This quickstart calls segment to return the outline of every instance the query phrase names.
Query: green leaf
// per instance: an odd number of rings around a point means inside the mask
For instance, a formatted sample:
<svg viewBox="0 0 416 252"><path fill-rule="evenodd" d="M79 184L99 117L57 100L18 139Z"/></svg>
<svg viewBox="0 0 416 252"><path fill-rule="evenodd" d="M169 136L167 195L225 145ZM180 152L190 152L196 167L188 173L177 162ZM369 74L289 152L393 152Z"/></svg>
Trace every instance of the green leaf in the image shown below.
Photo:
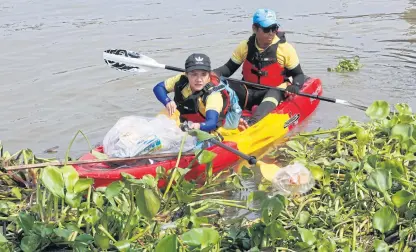
<svg viewBox="0 0 416 252"><path fill-rule="evenodd" d="M108 155L107 155L103 153L95 151L97 150L93 150L92 149L91 154L99 160L104 160L108 159Z"/></svg>
<svg viewBox="0 0 416 252"><path fill-rule="evenodd" d="M235 188L239 189L243 189L244 187L244 185L243 185L241 180L239 176L232 176L227 179L227 182L231 183Z"/></svg>
<svg viewBox="0 0 416 252"><path fill-rule="evenodd" d="M305 226L309 221L310 217L310 213L306 211L301 211L299 215L299 223L301 226Z"/></svg>
<svg viewBox="0 0 416 252"><path fill-rule="evenodd" d="M74 187L74 192L76 193L80 193L88 189L94 182L95 181L91 178L80 178L76 183Z"/></svg>
<svg viewBox="0 0 416 252"><path fill-rule="evenodd" d="M337 121L339 129L340 128L342 128L347 127L351 125L351 121L352 121L350 117L348 116L343 116L339 117Z"/></svg>
<svg viewBox="0 0 416 252"><path fill-rule="evenodd" d="M22 199L22 195L19 188L17 187L13 187L11 190L11 192L14 196L20 200Z"/></svg>
<svg viewBox="0 0 416 252"><path fill-rule="evenodd" d="M249 168L244 165L243 165L241 169L241 174L242 178L246 180L251 178L255 175L254 174L253 170Z"/></svg>
<svg viewBox="0 0 416 252"><path fill-rule="evenodd" d="M415 117L412 115L399 115L398 118L400 122L400 123L405 124L411 123L409 124L411 124L415 122Z"/></svg>
<svg viewBox="0 0 416 252"><path fill-rule="evenodd" d="M409 148L408 153L415 154L416 154L416 144L414 145L413 145Z"/></svg>
<svg viewBox="0 0 416 252"><path fill-rule="evenodd" d="M377 166L377 164L380 160L380 156L379 156L375 154L371 154L373 155L369 155L367 158L367 161L369 165L373 168L376 168Z"/></svg>
<svg viewBox="0 0 416 252"><path fill-rule="evenodd" d="M387 243L382 240L376 239L374 242L374 247L376 252L389 252L389 247Z"/></svg>
<svg viewBox="0 0 416 252"><path fill-rule="evenodd" d="M35 219L32 215L28 214L30 213L20 212L17 221L18 225L23 229L24 233L28 234L32 230L35 220Z"/></svg>
<svg viewBox="0 0 416 252"><path fill-rule="evenodd" d="M390 159L379 163L377 168L380 168L390 172L391 173L393 177L398 178L404 175L405 175L405 169L402 163L403 162L398 159Z"/></svg>
<svg viewBox="0 0 416 252"><path fill-rule="evenodd" d="M378 100L374 102L367 108L365 114L373 120L378 120L386 118L389 114L390 113L390 109L389 104L385 101Z"/></svg>
<svg viewBox="0 0 416 252"><path fill-rule="evenodd" d="M201 224L205 224L209 222L209 221L207 217L198 217L197 215L193 214L192 214L190 218L190 220L193 224L193 226L191 227L199 228Z"/></svg>
<svg viewBox="0 0 416 252"><path fill-rule="evenodd" d="M262 202L261 209L261 220L266 224L274 220L278 217L285 206L285 200L283 196L281 195L277 195L273 197L268 199L267 199Z"/></svg>
<svg viewBox="0 0 416 252"><path fill-rule="evenodd" d="M363 145L367 144L370 140L371 140L369 135L366 130L362 127L357 126L356 128L355 126L356 137L357 135L358 144Z"/></svg>
<svg viewBox="0 0 416 252"><path fill-rule="evenodd" d="M94 240L92 236L89 234L82 234L78 236L77 236L75 240L76 241L84 243L89 243L93 241Z"/></svg>
<svg viewBox="0 0 416 252"><path fill-rule="evenodd" d="M155 249L155 252L177 252L178 250L178 244L177 235L175 234L170 234L172 235L165 236L160 240Z"/></svg>
<svg viewBox="0 0 416 252"><path fill-rule="evenodd" d="M303 146L297 141L293 140L286 142L286 145L292 149L297 152L303 152L304 150Z"/></svg>
<svg viewBox="0 0 416 252"><path fill-rule="evenodd" d="M37 225L34 227L38 227L40 228L40 232L39 232L42 238L49 238L49 237L54 231L53 232L54 226L53 224L49 224L47 225Z"/></svg>
<svg viewBox="0 0 416 252"><path fill-rule="evenodd" d="M62 174L58 168L54 166L49 166L45 168L44 167L42 174L41 179L46 188L54 195L61 198L64 198L64 180L62 176Z"/></svg>
<svg viewBox="0 0 416 252"><path fill-rule="evenodd" d="M157 179L164 178L166 174L166 169L164 167L160 166L159 165L156 169L156 177Z"/></svg>
<svg viewBox="0 0 416 252"><path fill-rule="evenodd" d="M60 171L62 174L64 181L65 186L67 191L72 192L75 184L76 184L79 178L79 176L77 172L73 166L71 165L66 165L61 168Z"/></svg>
<svg viewBox="0 0 416 252"><path fill-rule="evenodd" d="M69 222L71 223L66 223L65 222L64 227L71 232L75 232L74 231L79 233L83 233L85 231L83 231L79 228L77 223L71 222L73 223ZM51 226L54 227L54 225Z"/></svg>
<svg viewBox="0 0 416 252"><path fill-rule="evenodd" d="M395 124L391 130L390 139L397 139L401 142L403 142L407 141L412 137L413 131L414 130L413 125L409 124Z"/></svg>
<svg viewBox="0 0 416 252"><path fill-rule="evenodd" d="M94 242L97 246L103 250L108 250L110 246L110 239L104 234L100 231L101 232L97 232L94 236Z"/></svg>
<svg viewBox="0 0 416 252"><path fill-rule="evenodd" d="M81 242L74 241L73 246L72 244L73 250L73 251L78 252L89 252L92 250L89 247L89 245L85 243Z"/></svg>
<svg viewBox="0 0 416 252"><path fill-rule="evenodd" d="M310 230L303 228L298 227L298 231L301 237L303 242L304 242L310 246L314 245L315 241L316 243L316 238L312 232Z"/></svg>
<svg viewBox="0 0 416 252"><path fill-rule="evenodd" d="M100 219L101 215L100 211L98 209L94 208L90 208L85 214L85 220L89 223L93 225Z"/></svg>
<svg viewBox="0 0 416 252"><path fill-rule="evenodd" d="M204 131L199 130L195 129L193 130L188 131L188 134L192 136L195 136L199 141L203 141L217 137L214 135L212 135Z"/></svg>
<svg viewBox="0 0 416 252"><path fill-rule="evenodd" d="M272 221L266 226L265 233L268 236L273 240L278 239L286 239L288 235L286 230L284 228L280 223L276 221Z"/></svg>
<svg viewBox="0 0 416 252"><path fill-rule="evenodd" d="M92 195L93 201L98 208L102 208L104 204L104 200L102 195L101 193L93 192Z"/></svg>
<svg viewBox="0 0 416 252"><path fill-rule="evenodd" d="M212 160L218 155L215 153L210 151L204 150L202 150L202 152L198 157L198 162L201 164L206 164L210 162L212 162Z"/></svg>
<svg viewBox="0 0 416 252"><path fill-rule="evenodd" d="M318 248L317 247L318 252L331 252L336 251L336 244L334 240L328 237L327 240L323 240L323 241L319 243Z"/></svg>
<svg viewBox="0 0 416 252"><path fill-rule="evenodd" d="M399 208L406 204L410 201L414 199L414 195L412 193L405 190L403 190L396 192L392 197L392 201L397 208Z"/></svg>
<svg viewBox="0 0 416 252"><path fill-rule="evenodd" d="M154 193L152 189L144 188L139 187L136 193L136 204L141 214L145 217L149 219L153 218L157 213L159 211L161 203L159 197Z"/></svg>
<svg viewBox="0 0 416 252"><path fill-rule="evenodd" d="M411 108L408 104L404 103L397 103L395 106L395 108L399 114L406 115L412 115L412 113L413 113Z"/></svg>
<svg viewBox="0 0 416 252"><path fill-rule="evenodd" d="M7 243L8 241L4 236L4 235L0 233L0 244Z"/></svg>
<svg viewBox="0 0 416 252"><path fill-rule="evenodd" d="M24 252L31 252L36 251L41 244L42 239L37 235L33 234L26 236L21 240L20 247Z"/></svg>
<svg viewBox="0 0 416 252"><path fill-rule="evenodd" d="M68 240L69 236L71 235L73 231L71 230L60 228L56 228L53 230L56 235L64 239L64 240Z"/></svg>
<svg viewBox="0 0 416 252"><path fill-rule="evenodd" d="M75 208L79 207L82 199L82 196L78 194L71 192L67 192L65 195L65 202L71 206L71 207Z"/></svg>
<svg viewBox="0 0 416 252"><path fill-rule="evenodd" d="M264 191L254 191L250 192L247 198L247 205L254 201L256 201L263 202L268 196L266 192Z"/></svg>
<svg viewBox="0 0 416 252"><path fill-rule="evenodd" d="M158 181L151 175L145 175L139 180L142 184L146 185L151 188L156 188L158 183ZM178 167L176 170L180 172L181 174L182 175L186 174L188 169L183 169Z"/></svg>
<svg viewBox="0 0 416 252"><path fill-rule="evenodd" d="M182 235L182 239L184 243L185 244L194 247L200 247L200 249L202 249L207 248L216 244L220 241L220 236L218 232L214 229L208 228L194 228L183 234Z"/></svg>
<svg viewBox="0 0 416 252"><path fill-rule="evenodd" d="M416 161L416 155L412 153L409 153L405 155L404 160L407 161Z"/></svg>
<svg viewBox="0 0 416 252"><path fill-rule="evenodd" d="M390 189L392 186L392 180L391 175L389 171L384 169L376 169L371 173L366 182L366 184L369 188L377 191L383 193Z"/></svg>
<svg viewBox="0 0 416 252"><path fill-rule="evenodd" d="M129 251L131 245L129 241L125 240L123 241L119 241L114 244L114 245L118 250L122 252Z"/></svg>
<svg viewBox="0 0 416 252"><path fill-rule="evenodd" d="M389 207L385 206L377 211L374 215L373 218L373 227L383 233L385 233L391 230L396 227L397 221L397 217L396 215Z"/></svg>
<svg viewBox="0 0 416 252"><path fill-rule="evenodd" d="M320 181L324 175L324 170L318 165L311 163L307 165L308 170L309 169L313 176L315 180L316 180Z"/></svg>
<svg viewBox="0 0 416 252"><path fill-rule="evenodd" d="M121 192L124 187L124 183L121 181L114 181L106 188L105 192L105 196L109 199L110 199L116 196Z"/></svg>

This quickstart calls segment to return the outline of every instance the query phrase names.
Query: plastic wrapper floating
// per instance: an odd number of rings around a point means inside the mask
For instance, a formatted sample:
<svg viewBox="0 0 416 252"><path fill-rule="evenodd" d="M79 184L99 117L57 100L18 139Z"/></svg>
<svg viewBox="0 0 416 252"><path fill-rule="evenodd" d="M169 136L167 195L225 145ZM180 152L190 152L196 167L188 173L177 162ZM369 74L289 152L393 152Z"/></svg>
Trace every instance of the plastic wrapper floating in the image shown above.
<svg viewBox="0 0 416 252"><path fill-rule="evenodd" d="M285 196L292 194L302 194L306 193L314 186L315 182L313 177L310 171L303 164L296 162L294 164L288 165L277 171L272 181L272 184L276 192Z"/></svg>

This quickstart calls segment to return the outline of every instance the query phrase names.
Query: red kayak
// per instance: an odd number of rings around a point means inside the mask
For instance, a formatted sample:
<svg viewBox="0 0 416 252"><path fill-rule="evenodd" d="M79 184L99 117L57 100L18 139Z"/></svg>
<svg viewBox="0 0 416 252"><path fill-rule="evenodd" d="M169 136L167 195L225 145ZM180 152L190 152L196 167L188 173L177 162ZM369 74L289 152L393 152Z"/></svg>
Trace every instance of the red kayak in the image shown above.
<svg viewBox="0 0 416 252"><path fill-rule="evenodd" d="M223 143L228 145L248 155L249 155L261 149L282 138L291 130L306 119L318 106L320 100L291 94L271 113L260 121L244 131L234 130L228 130L221 128L217 131L224 137ZM73 166L78 172L80 177L93 178L95 182L94 187L108 186L111 182L121 179L121 172L130 174L137 178L141 178L145 175L150 175L155 176L157 167L161 166L168 170L174 168L178 157L174 157L167 160L160 161L154 160L143 160L133 163L130 160L129 163L108 164L104 162L98 163L78 165ZM239 160L238 156L218 146L211 146L207 150L213 152L217 155L213 160L213 173L217 173L231 166ZM310 77L304 85L301 92L320 96L322 93L322 88L320 79ZM206 164L199 164L196 160L190 170L186 175L184 179L191 180L205 177L204 176ZM182 168L187 168L195 156L191 155L181 158L178 166ZM92 160L97 158L90 153L87 153L78 160ZM247 116L251 115L252 111L244 111L242 115ZM101 146L94 150L103 153L103 147ZM165 181L159 181L159 186L163 186Z"/></svg>

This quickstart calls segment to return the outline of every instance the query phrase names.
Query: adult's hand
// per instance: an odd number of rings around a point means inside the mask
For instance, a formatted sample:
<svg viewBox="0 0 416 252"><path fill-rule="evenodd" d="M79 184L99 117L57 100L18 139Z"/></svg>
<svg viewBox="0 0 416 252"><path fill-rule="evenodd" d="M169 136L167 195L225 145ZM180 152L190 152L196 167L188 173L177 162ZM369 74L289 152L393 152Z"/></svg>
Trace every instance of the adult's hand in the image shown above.
<svg viewBox="0 0 416 252"><path fill-rule="evenodd" d="M299 86L293 84L286 87L286 92L297 94L299 93Z"/></svg>

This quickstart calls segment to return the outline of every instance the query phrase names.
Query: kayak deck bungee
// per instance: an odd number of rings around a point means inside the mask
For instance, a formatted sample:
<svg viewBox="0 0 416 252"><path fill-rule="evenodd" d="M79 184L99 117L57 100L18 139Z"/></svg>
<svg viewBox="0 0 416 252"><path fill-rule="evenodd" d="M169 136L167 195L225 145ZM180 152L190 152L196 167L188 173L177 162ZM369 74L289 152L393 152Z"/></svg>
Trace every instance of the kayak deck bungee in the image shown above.
<svg viewBox="0 0 416 252"><path fill-rule="evenodd" d="M290 131L303 121L314 112L321 100L290 94L287 98L276 107L277 108L261 120L244 131L234 130L228 130L221 128L216 131L223 137L223 143L248 155L260 150L282 138ZM157 167L161 166L168 170L174 168L178 159L176 157L170 159L152 163L135 162L115 164L100 163L77 165L73 165L81 177L94 179L94 187L108 186L111 182L122 179L121 173L127 173L137 178L140 178L146 175L156 176L156 171ZM238 156L218 146L212 146L206 149L216 154L216 156L213 160L213 173L217 173L231 166L239 160ZM314 78L309 78L305 83L301 91L309 94L318 95L322 95L322 88L320 79ZM190 180L204 178L206 165L194 161L190 171L185 175L185 179ZM181 157L178 166L184 168L189 166L194 157L192 156ZM90 153L86 153L78 160L98 159ZM242 116L250 116L252 112L244 110ZM94 150L103 153L103 146L99 146ZM165 182L160 180L159 185L160 187L164 186Z"/></svg>

